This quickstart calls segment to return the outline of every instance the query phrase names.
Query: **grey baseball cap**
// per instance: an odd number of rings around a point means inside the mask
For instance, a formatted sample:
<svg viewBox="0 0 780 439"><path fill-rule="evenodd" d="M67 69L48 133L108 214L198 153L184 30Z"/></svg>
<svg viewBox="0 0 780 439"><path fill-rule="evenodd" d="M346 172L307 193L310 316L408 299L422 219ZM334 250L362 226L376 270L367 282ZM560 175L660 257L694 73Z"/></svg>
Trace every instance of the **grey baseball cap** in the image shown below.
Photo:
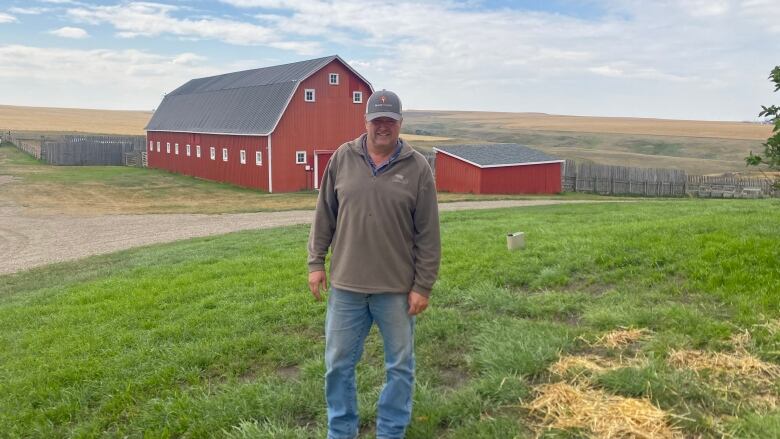
<svg viewBox="0 0 780 439"><path fill-rule="evenodd" d="M386 117L398 120L402 120L402 105L399 97L395 93L383 89L375 92L371 95L367 102L365 119L368 121L381 117Z"/></svg>

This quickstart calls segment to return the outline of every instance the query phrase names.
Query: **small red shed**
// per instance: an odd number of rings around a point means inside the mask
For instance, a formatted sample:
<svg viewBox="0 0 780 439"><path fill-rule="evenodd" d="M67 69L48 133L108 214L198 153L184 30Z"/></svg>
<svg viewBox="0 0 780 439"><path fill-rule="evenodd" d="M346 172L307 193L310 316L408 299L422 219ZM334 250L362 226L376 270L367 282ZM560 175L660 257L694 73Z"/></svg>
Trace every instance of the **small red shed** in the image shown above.
<svg viewBox="0 0 780 439"><path fill-rule="evenodd" d="M365 131L364 119L365 103L373 90L371 84L337 55L327 57L191 80L166 95L147 126L147 166L207 179L275 192L288 192L318 188L326 162L338 146L357 137Z"/></svg>
<svg viewBox="0 0 780 439"><path fill-rule="evenodd" d="M544 193L551 194L561 192L561 177L564 160L557 159L537 150L517 144L495 144L457 145L436 147L435 170L436 185L439 191L481 194L535 194Z"/></svg>

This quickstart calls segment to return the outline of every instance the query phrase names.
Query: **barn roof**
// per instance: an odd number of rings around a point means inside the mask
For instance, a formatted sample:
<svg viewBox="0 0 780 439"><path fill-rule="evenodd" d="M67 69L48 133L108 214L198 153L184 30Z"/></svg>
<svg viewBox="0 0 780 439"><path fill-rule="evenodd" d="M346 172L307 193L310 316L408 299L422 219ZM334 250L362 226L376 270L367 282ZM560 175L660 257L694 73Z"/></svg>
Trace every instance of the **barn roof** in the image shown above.
<svg viewBox="0 0 780 439"><path fill-rule="evenodd" d="M339 61L367 84L371 88L371 84L337 55L322 58L195 79L189 81L166 95L145 129L149 131L161 131L234 134L267 135L273 131L300 83L334 60Z"/></svg>
<svg viewBox="0 0 780 439"><path fill-rule="evenodd" d="M512 143L501 143L497 144L470 144L443 146L434 148L434 150L454 157L482 168L487 167L494 167L559 162L563 161L537 150L525 146Z"/></svg>

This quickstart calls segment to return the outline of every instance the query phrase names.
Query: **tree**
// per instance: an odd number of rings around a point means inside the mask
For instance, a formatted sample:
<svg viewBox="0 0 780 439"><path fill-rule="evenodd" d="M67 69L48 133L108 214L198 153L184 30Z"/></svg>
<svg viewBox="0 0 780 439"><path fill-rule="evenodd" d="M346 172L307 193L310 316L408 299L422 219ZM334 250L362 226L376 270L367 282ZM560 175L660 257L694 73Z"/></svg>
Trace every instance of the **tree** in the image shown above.
<svg viewBox="0 0 780 439"><path fill-rule="evenodd" d="M752 166L767 165L768 169L780 171L780 107L774 105L767 107L762 105L762 110L759 114L759 117L769 117L774 126L772 134L763 145L765 148L763 156L758 155L754 155L752 150L746 159L747 165ZM775 66L768 77L775 85L775 93L780 89L780 66ZM780 177L774 181L775 188L780 189Z"/></svg>

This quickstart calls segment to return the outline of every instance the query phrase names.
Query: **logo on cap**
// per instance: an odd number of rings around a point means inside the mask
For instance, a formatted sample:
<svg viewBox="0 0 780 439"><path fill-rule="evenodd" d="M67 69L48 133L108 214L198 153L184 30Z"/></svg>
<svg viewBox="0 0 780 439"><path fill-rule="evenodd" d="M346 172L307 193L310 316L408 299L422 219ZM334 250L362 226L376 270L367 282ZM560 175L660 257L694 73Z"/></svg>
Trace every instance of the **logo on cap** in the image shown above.
<svg viewBox="0 0 780 439"><path fill-rule="evenodd" d="M386 98L387 97L383 95L379 97L381 98L380 99L383 104L385 103Z"/></svg>

